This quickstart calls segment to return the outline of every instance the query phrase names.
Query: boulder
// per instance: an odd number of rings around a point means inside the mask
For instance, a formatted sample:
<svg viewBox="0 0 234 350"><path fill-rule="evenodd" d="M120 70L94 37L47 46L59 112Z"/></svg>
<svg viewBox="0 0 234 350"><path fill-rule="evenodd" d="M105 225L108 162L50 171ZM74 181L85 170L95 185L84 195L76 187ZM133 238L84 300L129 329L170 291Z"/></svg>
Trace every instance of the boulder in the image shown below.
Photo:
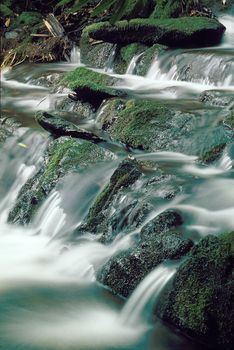
<svg viewBox="0 0 234 350"><path fill-rule="evenodd" d="M233 306L234 290L233 275L234 241L234 232L231 233L218 236L220 237L208 236L203 239L192 249L188 259L182 264L177 272L170 291L165 294L158 303L157 314L162 318L168 322L179 328L188 335L206 343L213 349L218 349L227 350L232 349L233 344L234 324L234 313Z"/></svg>
<svg viewBox="0 0 234 350"><path fill-rule="evenodd" d="M226 126L221 124L219 118L214 121L214 111L201 110L181 111L176 107L171 106L170 108L164 104L156 101L131 99L129 100L117 99L107 101L108 107L104 109L100 120L100 124L103 130L109 134L113 140L123 142L129 147L152 151L159 151L157 150L182 152L187 154L196 155L201 157L216 147L223 145L233 140L233 132Z"/></svg>
<svg viewBox="0 0 234 350"><path fill-rule="evenodd" d="M64 176L73 171L78 171L91 165L104 160L112 158L112 153L90 142L84 141L80 141L76 139L68 137L61 137L50 143L42 166L38 172L33 177L29 179L19 192L16 202L9 215L8 221L12 223L23 224L21 225L28 224L41 204L48 196L51 191Z"/></svg>
<svg viewBox="0 0 234 350"><path fill-rule="evenodd" d="M170 210L162 213L155 218L143 227L138 237L135 238L135 245L127 251L122 252L111 258L101 271L99 275L99 280L105 285L112 289L114 293L127 297L131 293L147 274L166 259L177 259L187 254L193 245L192 241L183 238L179 227L182 223L182 219L179 214Z"/></svg>
<svg viewBox="0 0 234 350"><path fill-rule="evenodd" d="M64 136L68 136L81 139L88 140L95 143L103 142L104 140L99 137L95 135L91 132L83 129L77 126L73 123L65 119L59 115L58 114L54 115L50 114L46 112L38 112L36 115L36 119L39 124L46 130L51 133L53 137L57 138L58 137Z"/></svg>
<svg viewBox="0 0 234 350"><path fill-rule="evenodd" d="M225 27L215 19L203 17L180 17L182 18L164 19L133 19L129 21L122 21L118 22L113 26L108 22L102 22L88 26L84 30L83 35L87 36L91 39L96 40L101 40L106 42L125 45L136 42L150 46L154 44L160 44L172 47L197 47L217 45L220 41L225 30Z"/></svg>
<svg viewBox="0 0 234 350"><path fill-rule="evenodd" d="M96 72L83 67L80 67L66 74L63 80L64 85L65 84L76 93L76 98L84 102L89 102L95 106L99 106L103 100L111 97L118 96L126 96L123 92L112 86L118 81L114 78L106 74Z"/></svg>

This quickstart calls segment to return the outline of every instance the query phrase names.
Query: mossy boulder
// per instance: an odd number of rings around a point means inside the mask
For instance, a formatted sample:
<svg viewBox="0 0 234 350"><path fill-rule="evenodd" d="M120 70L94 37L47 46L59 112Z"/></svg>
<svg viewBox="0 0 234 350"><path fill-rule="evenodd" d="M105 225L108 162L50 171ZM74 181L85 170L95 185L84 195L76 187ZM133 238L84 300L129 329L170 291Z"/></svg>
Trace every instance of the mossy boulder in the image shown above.
<svg viewBox="0 0 234 350"><path fill-rule="evenodd" d="M46 130L52 134L55 138L63 136L69 136L75 138L87 140L96 143L102 142L105 141L91 132L83 129L79 127L70 121L67 120L58 114L48 114L50 113L39 111L41 112L37 112L36 117L37 122Z"/></svg>
<svg viewBox="0 0 234 350"><path fill-rule="evenodd" d="M234 106L231 111L229 113L224 120L224 123L234 131Z"/></svg>
<svg viewBox="0 0 234 350"><path fill-rule="evenodd" d="M135 19L128 21L122 21L118 22L113 26L107 22L103 22L91 25L85 28L83 35L86 35L95 40L102 40L107 42L125 45L136 42L150 46L154 44L160 44L173 47L198 47L215 45L219 43L225 30L225 27L215 19L203 17L180 17L182 18L168 19Z"/></svg>
<svg viewBox="0 0 234 350"><path fill-rule="evenodd" d="M87 101L96 106L99 106L104 99L116 96L124 96L125 94L112 86L118 81L114 78L106 74L96 72L83 67L80 67L66 74L63 80L64 84L71 89L75 91L78 100L82 101L87 102Z"/></svg>
<svg viewBox="0 0 234 350"><path fill-rule="evenodd" d="M112 154L100 147L90 142L82 141L68 137L61 137L50 143L41 169L30 179L25 184L20 191L15 204L9 215L8 222L22 224L28 224L39 207L59 181L70 172L74 171L78 171L91 165L103 160L112 158Z"/></svg>
<svg viewBox="0 0 234 350"><path fill-rule="evenodd" d="M184 112L156 101L132 99L128 100L114 99L107 102L108 106L104 109L100 123L103 130L110 134L113 140L121 141L130 147L135 148L152 151L163 150L181 152L188 154L201 156L218 146L225 144L233 139L233 133L229 128L221 124L218 118L216 122L214 120L213 111L207 112L207 110L190 111Z"/></svg>
<svg viewBox="0 0 234 350"><path fill-rule="evenodd" d="M218 237L208 236L200 241L192 250L190 256L181 266L176 274L171 290L158 304L158 308L157 313L165 320L176 326L191 336L195 337L200 341L204 341L213 349L232 349L233 344L234 324L233 300L234 296L233 270L234 252L234 232L221 235Z"/></svg>
<svg viewBox="0 0 234 350"><path fill-rule="evenodd" d="M177 259L187 254L193 245L192 241L183 238L180 231L180 226L182 223L182 219L179 214L173 211L167 211L162 213L143 227L138 237L135 237L135 243L133 247L126 251L122 252L111 258L101 271L99 275L99 280L105 285L112 289L114 293L127 297L132 292L145 276L166 259Z"/></svg>

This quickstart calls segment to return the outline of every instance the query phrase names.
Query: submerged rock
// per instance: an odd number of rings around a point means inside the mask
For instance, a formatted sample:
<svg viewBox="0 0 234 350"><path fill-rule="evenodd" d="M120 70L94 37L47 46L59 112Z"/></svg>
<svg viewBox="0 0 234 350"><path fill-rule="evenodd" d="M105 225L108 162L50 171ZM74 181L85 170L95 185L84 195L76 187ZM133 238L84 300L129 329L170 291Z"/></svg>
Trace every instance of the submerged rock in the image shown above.
<svg viewBox="0 0 234 350"><path fill-rule="evenodd" d="M135 245L127 251L122 252L111 258L109 262L104 267L100 273L99 278L101 282L109 287L117 294L127 297L136 287L146 275L162 262L166 259L177 259L187 254L193 245L192 241L183 238L181 234L179 226L182 224L182 219L179 214L173 211L165 211L158 216L143 227L139 235L135 239Z"/></svg>
<svg viewBox="0 0 234 350"><path fill-rule="evenodd" d="M52 134L55 138L63 136L70 136L70 137L82 139L91 141L95 143L103 142L104 140L99 137L95 135L91 132L83 129L70 122L58 115L52 115L46 112L38 112L36 115L36 119L41 126L46 130Z"/></svg>
<svg viewBox="0 0 234 350"><path fill-rule="evenodd" d="M112 154L100 147L92 143L86 141L82 141L68 137L61 137L50 143L48 150L45 156L44 162L40 170L30 179L25 184L20 191L15 204L9 215L8 221L12 223L23 224L29 223L36 211L52 190L61 179L70 172L79 170L97 162L112 158Z"/></svg>
<svg viewBox="0 0 234 350"><path fill-rule="evenodd" d="M77 99L85 102L89 102L95 106L99 106L104 99L117 96L124 96L125 94L121 91L113 87L113 86L118 80L106 74L95 72L83 67L80 67L69 73L64 77L63 81L71 90L75 91Z"/></svg>
<svg viewBox="0 0 234 350"><path fill-rule="evenodd" d="M233 132L227 127L221 124L218 118L214 122L213 111L209 113L205 110L183 112L156 101L138 100L127 100L113 99L106 103L108 107L104 110L100 119L100 123L103 130L109 133L112 138L126 144L130 147L146 150L153 151L161 150L181 152L188 154L196 155L201 157L216 147L224 145L233 139Z"/></svg>
<svg viewBox="0 0 234 350"><path fill-rule="evenodd" d="M0 117L0 145L4 143L8 137L12 136L13 134L19 126L19 124L15 122L12 118L6 118L2 117L1 119Z"/></svg>
<svg viewBox="0 0 234 350"><path fill-rule="evenodd" d="M181 266L178 271L173 282L171 289L162 299L158 304L158 308L157 312L159 316L181 329L189 335L195 337L200 341L206 342L213 348L228 349L232 349L233 344L234 324L234 314L232 305L234 296L233 270L234 246L234 232L217 237L209 236L201 240L198 245L193 248L189 257Z"/></svg>
<svg viewBox="0 0 234 350"><path fill-rule="evenodd" d="M126 44L137 42L147 45L160 44L173 47L195 47L210 46L218 44L220 42L222 35L225 30L225 27L215 19L212 19L204 17L180 17L182 18L168 19L134 19L129 21L122 21L118 22L113 26L107 22L103 22L91 25L85 28L84 34L95 40L102 40L109 43Z"/></svg>

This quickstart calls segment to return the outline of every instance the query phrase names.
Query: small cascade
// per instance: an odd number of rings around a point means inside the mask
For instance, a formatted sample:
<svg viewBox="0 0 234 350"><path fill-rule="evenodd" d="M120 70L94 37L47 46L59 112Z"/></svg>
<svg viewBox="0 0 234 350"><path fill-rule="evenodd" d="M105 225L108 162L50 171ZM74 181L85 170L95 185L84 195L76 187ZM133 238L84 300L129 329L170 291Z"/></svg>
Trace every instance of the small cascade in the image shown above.
<svg viewBox="0 0 234 350"><path fill-rule="evenodd" d="M123 324L133 326L139 324L139 322L146 321L148 317L152 315L153 308L161 292L167 283L172 277L175 274L176 270L175 266L160 265L147 276L139 285L135 290L125 305L120 315L120 319Z"/></svg>
<svg viewBox="0 0 234 350"><path fill-rule="evenodd" d="M173 81L184 81L202 84L219 87L228 87L234 85L234 77L233 73L234 69L234 65L233 56L228 53L225 53L218 55L210 50L206 51L190 50L183 52L178 49L177 54L169 52L166 56L164 55L160 58L156 58L149 70L147 74L147 78L162 81L170 80Z"/></svg>
<svg viewBox="0 0 234 350"><path fill-rule="evenodd" d="M108 73L113 73L113 66L116 54L116 51L117 45L114 45L107 60L105 64L104 71Z"/></svg>
<svg viewBox="0 0 234 350"><path fill-rule="evenodd" d="M127 66L126 74L134 74L137 64L140 58L142 57L143 53L141 53L139 54L134 56L130 62L128 68Z"/></svg>
<svg viewBox="0 0 234 350"><path fill-rule="evenodd" d="M78 65L80 65L81 61L80 60L80 52L79 48L75 45L74 45L71 51L70 56L70 63Z"/></svg>
<svg viewBox="0 0 234 350"><path fill-rule="evenodd" d="M18 130L18 135L9 139L4 146L4 149L0 157L1 166L0 175L0 180L5 181L8 185L6 188L2 189L2 200L0 200L0 223L5 223L7 219L10 210L20 190L27 180L34 175L41 165L43 155L47 141L38 134L22 128ZM14 157L12 157L12 152L14 152ZM3 169L8 169L7 173Z"/></svg>
<svg viewBox="0 0 234 350"><path fill-rule="evenodd" d="M51 237L53 237L57 234L63 229L66 222L66 215L61 205L61 198L60 194L55 190L48 198L42 206L39 211L32 225L38 230L38 233Z"/></svg>

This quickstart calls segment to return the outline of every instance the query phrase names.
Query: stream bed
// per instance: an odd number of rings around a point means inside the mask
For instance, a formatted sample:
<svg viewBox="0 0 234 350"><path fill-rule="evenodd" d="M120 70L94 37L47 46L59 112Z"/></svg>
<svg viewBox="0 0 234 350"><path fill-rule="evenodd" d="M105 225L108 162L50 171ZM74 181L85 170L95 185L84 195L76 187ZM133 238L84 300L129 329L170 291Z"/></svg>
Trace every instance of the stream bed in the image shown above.
<svg viewBox="0 0 234 350"><path fill-rule="evenodd" d="M112 256L131 247L140 229L130 229L125 235L121 235L121 210L132 195L140 201L145 199L146 194L141 192L145 179L137 181L134 193L123 196L115 206L119 212L116 239L107 244L101 243L98 238L88 234L74 239L72 231L82 223L96 197L101 191L120 162L130 155L138 160L156 162L168 175L178 190L172 198L162 195L168 188L160 187L147 194L147 199L151 205L149 214L140 227L167 209L177 209L184 215L183 235L195 242L209 234L216 235L234 230L234 144L230 143L224 148L220 157L211 164L199 164L197 153L211 140L200 137L203 131L210 128L233 108L234 82L234 21L232 15L223 15L219 20L228 27L221 46L211 48L169 51L155 60L144 78L135 75L133 62L125 75L108 74L122 78L119 86L136 98L162 101L168 106L173 105L195 115L193 122L194 134L198 134L198 143L191 145L185 142L183 146L184 153L175 150L154 152L130 149L123 144L110 140L100 128L98 117L79 121L79 126L90 131L95 131L106 139L104 148L114 155L103 163L85 169L80 173L71 173L63 178L43 203L29 225L23 226L8 223L8 216L22 187L40 168L50 136L35 122L34 115L36 110L54 111L69 91L54 91L54 83L62 74L82 65L77 48L73 50L70 62L47 64L23 64L11 70L4 70L2 78L2 115L7 118L12 117L21 125L16 131L0 148L0 350L96 349L161 350L192 350L209 349L206 345L198 344L153 316L153 309L162 290L175 273L180 263L168 261L160 265L141 282L128 299L113 295L109 289L97 281L97 272ZM204 103L200 97L207 91L215 92L212 105ZM70 106L65 112L72 117L74 105L71 101ZM146 181L155 175L152 169ZM160 194L161 201L154 200Z"/></svg>

